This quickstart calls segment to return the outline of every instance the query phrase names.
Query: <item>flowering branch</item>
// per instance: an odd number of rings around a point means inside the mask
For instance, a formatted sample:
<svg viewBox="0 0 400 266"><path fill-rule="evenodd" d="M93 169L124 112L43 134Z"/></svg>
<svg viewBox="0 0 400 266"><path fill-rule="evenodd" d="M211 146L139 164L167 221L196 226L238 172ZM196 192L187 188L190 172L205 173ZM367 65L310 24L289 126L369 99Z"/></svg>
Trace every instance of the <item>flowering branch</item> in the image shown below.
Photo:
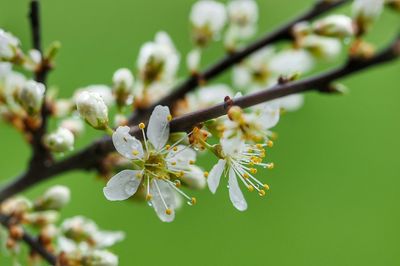
<svg viewBox="0 0 400 266"><path fill-rule="evenodd" d="M318 0L311 9L302 14L258 40L239 51L230 53L224 58L213 65L201 73L196 73L172 90L172 93L167 96L148 108L142 109L139 108L136 113L132 114L128 123L132 125L146 119L157 105L162 105L171 107L176 101L184 97L189 92L195 89L200 84L215 78L255 52L273 43L284 40L289 40L293 38L292 34L293 26L299 22L313 19L346 3L349 0L336 0L332 1L322 0Z"/></svg>
<svg viewBox="0 0 400 266"><path fill-rule="evenodd" d="M56 265L56 260L55 256L46 250L42 244L36 239L26 232L22 231L23 232L19 232L16 234L21 234L17 237L19 238L27 244L31 249L33 251L40 255L43 258L50 264L52 265ZM0 222L4 227L9 228L12 224L11 220L9 216L1 215L0 216Z"/></svg>

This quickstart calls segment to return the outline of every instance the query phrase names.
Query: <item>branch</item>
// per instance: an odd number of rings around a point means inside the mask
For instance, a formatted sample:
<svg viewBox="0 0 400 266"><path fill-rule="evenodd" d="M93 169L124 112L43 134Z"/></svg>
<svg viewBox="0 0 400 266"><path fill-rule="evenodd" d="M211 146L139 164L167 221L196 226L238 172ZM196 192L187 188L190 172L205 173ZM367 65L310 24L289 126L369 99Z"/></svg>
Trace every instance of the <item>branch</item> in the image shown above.
<svg viewBox="0 0 400 266"><path fill-rule="evenodd" d="M279 41L292 39L292 27L299 22L309 20L340 6L349 1L350 0L335 0L331 1L327 0L319 0L313 7L312 9L285 24L284 25L244 48L243 50L236 52L230 54L201 73L192 76L172 90L172 93L167 96L148 108L140 109L130 117L129 122L130 125L136 124L142 120L147 120L155 106L160 105L171 107L173 103L182 98L189 92L193 90L198 86L200 82L208 81L218 76L253 53L271 44Z"/></svg>
<svg viewBox="0 0 400 266"><path fill-rule="evenodd" d="M29 19L31 28L32 40L32 44L33 48L39 51L42 55L42 62L40 67L35 73L35 80L46 85L47 77L48 73L51 69L48 61L44 57L42 50L41 28L40 17L40 4L39 0L31 0L30 5ZM41 111L41 125L36 129L31 130L32 136L31 143L33 152L29 167L32 168L40 168L44 165L52 161L52 157L48 150L45 148L42 142L43 136L45 135L47 128L47 123L49 112L46 102L44 99Z"/></svg>
<svg viewBox="0 0 400 266"><path fill-rule="evenodd" d="M333 82L339 79L369 68L395 60L400 56L400 33L395 40L385 49L368 59L352 59L342 66L336 69L305 79L289 83L279 84L271 88L247 95L233 100L233 104L244 108L286 96L300 93L308 91L317 91L326 92L325 89ZM85 149L74 155L68 158L55 163L39 172L34 171L28 172L21 176L11 183L0 190L0 202L13 195L21 192L33 185L57 175L63 173L75 170L90 170L95 168L103 157L115 150L110 137L104 137ZM212 107L175 118L170 123L171 132L190 131L196 125L207 120L219 117L226 114L227 109L225 104L221 103ZM141 131L135 126L130 132L140 140L142 137Z"/></svg>
<svg viewBox="0 0 400 266"><path fill-rule="evenodd" d="M46 250L40 242L25 231L24 230L21 240L25 242L31 249L31 250L36 252L37 253L43 258L51 265L56 265L57 260L55 256ZM11 225L11 221L10 217L2 215L0 215L0 222L3 226L7 228Z"/></svg>

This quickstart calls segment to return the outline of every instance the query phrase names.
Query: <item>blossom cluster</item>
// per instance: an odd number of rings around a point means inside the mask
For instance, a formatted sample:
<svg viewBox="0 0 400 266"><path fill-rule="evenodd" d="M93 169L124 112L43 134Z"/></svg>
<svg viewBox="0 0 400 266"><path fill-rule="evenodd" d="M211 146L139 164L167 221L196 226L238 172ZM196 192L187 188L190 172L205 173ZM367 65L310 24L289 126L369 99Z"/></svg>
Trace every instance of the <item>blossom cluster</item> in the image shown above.
<svg viewBox="0 0 400 266"><path fill-rule="evenodd" d="M259 12L256 0L230 0L225 3L214 0L199 0L192 7L189 16L193 47L183 57L166 31L157 32L153 39L141 45L134 68L123 67L110 74L110 84L93 84L79 87L70 98L60 98L56 89L48 86L37 74L53 68L56 54L61 45L52 43L45 54L35 50L24 52L17 37L0 28L0 117L22 133L30 143L47 115L56 120L40 141L51 155L63 156L73 151L77 138L83 135L86 125L109 135L115 150L95 166L104 178L103 196L109 201L121 201L134 198L148 203L162 222L171 222L175 219L176 211L186 203L193 207L199 200L192 194L207 187L213 194L227 187L230 202L238 211L245 211L248 207L244 191L266 197L270 187L264 175L275 166L268 155L277 137L273 130L285 113L298 110L304 103L303 95L295 94L243 109L235 104L235 100L247 94L270 89L276 85L294 81L313 71L319 62L333 60L348 50L349 58L368 58L374 55L374 46L363 38L386 5L400 10L399 0L354 0L351 15L333 14L310 21L300 21L293 26L285 44L271 45L259 49L232 68L230 81L225 83L209 83L200 72L203 55L214 42L221 42L227 53L233 55L244 48L247 42L257 35ZM8 217L8 226L4 232L6 247L13 254L19 252L19 241L23 236L25 227L38 233L41 244L50 252L56 252L59 265L118 265L118 258L106 249L124 238L124 233L103 231L92 221L80 215L58 223L60 210L69 202L70 194L66 187L55 186L34 201L21 197L10 198L0 205L0 214ZM174 118L192 114L222 103L226 104L226 115L188 126L188 132L177 132L173 126ZM189 81L199 85L197 90L190 91L168 106L159 105L159 101L170 95L183 78L177 74L183 66L191 74ZM206 156L214 165L207 169L196 160ZM132 112L139 114L140 121L130 120Z"/></svg>
<svg viewBox="0 0 400 266"><path fill-rule="evenodd" d="M38 236L38 242L49 252L58 254L57 260L59 265L66 266L83 265L92 266L111 266L118 265L118 257L106 249L124 239L124 233L120 232L105 231L98 228L95 222L83 216L77 216L65 219L60 222L61 210L66 207L70 200L70 192L68 188L64 186L57 185L50 188L39 197L34 200L21 196L10 198L0 205L1 214L7 216L7 228L0 231L2 247L14 256L17 263L17 255L22 252L19 241L24 237L25 231L36 232ZM41 260L37 253L31 252L30 258L33 262Z"/></svg>

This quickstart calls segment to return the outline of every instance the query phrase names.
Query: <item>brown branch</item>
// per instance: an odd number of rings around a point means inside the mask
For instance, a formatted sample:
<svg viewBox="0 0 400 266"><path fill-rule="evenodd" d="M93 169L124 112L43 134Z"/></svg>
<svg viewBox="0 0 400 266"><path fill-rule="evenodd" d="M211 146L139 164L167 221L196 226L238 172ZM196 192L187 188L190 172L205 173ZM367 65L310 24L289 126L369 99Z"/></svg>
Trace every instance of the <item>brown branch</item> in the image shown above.
<svg viewBox="0 0 400 266"><path fill-rule="evenodd" d="M35 238L25 231L24 230L21 240L25 242L30 248L33 251L38 254L44 259L51 265L56 265L56 261L57 261L56 257L45 249L41 243ZM11 224L11 218L7 216L3 215L0 214L0 222L4 227L8 228Z"/></svg>
<svg viewBox="0 0 400 266"><path fill-rule="evenodd" d="M173 104L178 100L182 98L189 92L193 90L198 86L200 82L208 81L215 78L229 69L236 64L255 52L273 43L280 41L292 39L292 27L299 22L313 19L350 1L348 0L319 0L311 9L302 14L258 40L250 44L242 50L228 54L227 56L211 66L203 72L190 77L179 85L172 89L172 93L146 109L139 109L130 116L129 123L131 125L147 120L155 106L160 105L172 107Z"/></svg>
<svg viewBox="0 0 400 266"><path fill-rule="evenodd" d="M310 91L318 91L325 92L326 87L336 80L366 69L397 59L400 55L400 34L388 47L369 59L352 59L342 66L336 69L305 79L289 83L279 84L271 88L254 93L235 99L232 103L243 108L249 107L254 105L290 95ZM15 194L23 191L31 186L48 179L59 174L75 170L94 170L102 158L114 150L114 148L110 137L104 137L80 152L66 159L59 161L39 172L27 172L0 190L0 202L9 197ZM222 103L212 107L175 118L171 122L171 132L190 131L197 124L226 114L226 105ZM136 126L130 132L139 139L143 136Z"/></svg>

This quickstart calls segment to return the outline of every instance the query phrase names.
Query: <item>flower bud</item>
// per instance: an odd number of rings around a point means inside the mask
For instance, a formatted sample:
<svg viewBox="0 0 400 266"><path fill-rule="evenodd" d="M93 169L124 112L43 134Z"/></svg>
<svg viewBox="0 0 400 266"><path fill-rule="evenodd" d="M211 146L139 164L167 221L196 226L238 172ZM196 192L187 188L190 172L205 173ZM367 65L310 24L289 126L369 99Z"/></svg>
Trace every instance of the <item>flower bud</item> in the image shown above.
<svg viewBox="0 0 400 266"><path fill-rule="evenodd" d="M74 143L74 134L69 130L65 128L61 127L54 132L46 136L44 142L46 146L47 147L52 151L61 153L69 151L73 149Z"/></svg>
<svg viewBox="0 0 400 266"><path fill-rule="evenodd" d="M93 266L118 266L118 257L112 253L108 251L104 250L94 250L84 255L82 259L82 265Z"/></svg>
<svg viewBox="0 0 400 266"><path fill-rule="evenodd" d="M86 91L82 91L78 96L76 101L77 109L81 117L90 125L96 129L103 129L107 128L108 124L108 110L107 106L102 98L99 94Z"/></svg>
<svg viewBox="0 0 400 266"><path fill-rule="evenodd" d="M28 56L25 59L23 64L25 68L26 69L30 71L36 71L39 67L41 63L42 59L42 56L39 50L33 49L28 52Z"/></svg>
<svg viewBox="0 0 400 266"><path fill-rule="evenodd" d="M0 61L11 61L15 60L19 55L20 57L20 47L19 49L20 44L19 40L9 32L6 32L2 29L0 29Z"/></svg>
<svg viewBox="0 0 400 266"><path fill-rule="evenodd" d="M238 122L242 119L243 111L239 106L232 106L228 111L228 116L230 120L234 121L238 121Z"/></svg>
<svg viewBox="0 0 400 266"><path fill-rule="evenodd" d="M26 214L24 218L25 218L26 222L33 225L42 227L47 225L56 223L57 222L59 218L59 214L57 211L51 210L45 210L47 211L42 211L30 213Z"/></svg>
<svg viewBox="0 0 400 266"><path fill-rule="evenodd" d="M39 198L35 204L35 208L41 210L58 210L62 208L68 204L70 200L70 192L69 188L59 185L57 185L50 188L45 192L43 196Z"/></svg>
<svg viewBox="0 0 400 266"><path fill-rule="evenodd" d="M27 113L31 115L36 114L41 110L41 107L43 102L45 90L45 86L41 83L32 80L28 80L21 89L18 96L19 101L22 106L27 112Z"/></svg>
<svg viewBox="0 0 400 266"><path fill-rule="evenodd" d="M132 93L134 78L130 70L126 68L121 68L114 73L113 78L113 91L116 98L116 100L119 106L129 105L132 100L132 97L130 97Z"/></svg>
<svg viewBox="0 0 400 266"><path fill-rule="evenodd" d="M324 36L342 38L349 37L353 36L355 32L353 24L352 19L344 15L331 15L317 21L313 25L314 32L319 35L323 35Z"/></svg>
<svg viewBox="0 0 400 266"><path fill-rule="evenodd" d="M60 127L67 129L73 133L75 137L78 136L80 136L84 131L84 126L83 122L79 118L73 117L72 118L68 118L62 121L60 125Z"/></svg>
<svg viewBox="0 0 400 266"><path fill-rule="evenodd" d="M187 56L186 61L187 59L187 66L189 70L193 73L196 73L199 69L200 61L201 57L201 53L200 49L194 49L188 53Z"/></svg>

